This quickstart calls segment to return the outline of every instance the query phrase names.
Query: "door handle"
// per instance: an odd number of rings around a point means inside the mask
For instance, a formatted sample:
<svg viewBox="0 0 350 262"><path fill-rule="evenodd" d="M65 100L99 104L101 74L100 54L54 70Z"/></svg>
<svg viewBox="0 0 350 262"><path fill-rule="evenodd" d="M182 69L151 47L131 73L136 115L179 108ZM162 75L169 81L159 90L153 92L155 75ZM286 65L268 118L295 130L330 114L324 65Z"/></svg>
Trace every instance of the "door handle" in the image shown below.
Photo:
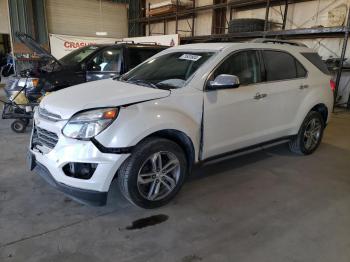
<svg viewBox="0 0 350 262"><path fill-rule="evenodd" d="M264 94L257 93L254 97L254 99L259 100L263 98L267 97L267 94L264 93Z"/></svg>
<svg viewBox="0 0 350 262"><path fill-rule="evenodd" d="M300 90L308 88L310 86L306 84L304 85L300 85L299 89L302 89Z"/></svg>

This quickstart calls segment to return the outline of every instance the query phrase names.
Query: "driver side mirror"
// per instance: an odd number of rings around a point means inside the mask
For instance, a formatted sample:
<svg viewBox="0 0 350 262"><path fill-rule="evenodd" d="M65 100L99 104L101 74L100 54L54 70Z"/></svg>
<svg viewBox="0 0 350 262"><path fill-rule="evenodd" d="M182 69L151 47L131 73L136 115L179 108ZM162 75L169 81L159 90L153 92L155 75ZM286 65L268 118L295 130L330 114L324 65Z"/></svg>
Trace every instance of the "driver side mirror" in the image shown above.
<svg viewBox="0 0 350 262"><path fill-rule="evenodd" d="M208 89L209 90L225 89L230 88L237 88L240 86L240 82L238 77L234 75L223 74L219 74L214 80L209 82Z"/></svg>

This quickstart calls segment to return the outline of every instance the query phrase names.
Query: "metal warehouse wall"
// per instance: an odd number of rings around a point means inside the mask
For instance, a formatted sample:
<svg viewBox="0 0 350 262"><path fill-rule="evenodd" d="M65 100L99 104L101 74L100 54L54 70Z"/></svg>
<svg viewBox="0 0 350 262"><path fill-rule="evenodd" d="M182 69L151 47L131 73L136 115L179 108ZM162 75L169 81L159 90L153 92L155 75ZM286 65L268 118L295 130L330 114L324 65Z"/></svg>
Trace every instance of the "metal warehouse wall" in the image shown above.
<svg viewBox="0 0 350 262"><path fill-rule="evenodd" d="M110 1L102 1L102 24L101 26L100 13L100 1L92 0L46 0L46 9L48 28L49 33L70 35L87 36L96 36L95 32L103 31L107 32L109 37L119 38L128 36L127 5L125 4L114 3Z"/></svg>
<svg viewBox="0 0 350 262"><path fill-rule="evenodd" d="M324 27L341 26L346 24L347 10L350 4L350 0L319 0L315 1L312 1L294 4L289 5L287 20L286 29L309 28L322 26ZM322 38L318 39L297 39L317 51L325 59L331 57L339 57L342 49L343 38ZM233 14L233 18L258 18L265 19L265 8L260 9L257 9L237 12ZM285 10L283 4L280 9L279 5L270 8L269 20L282 23L282 19L281 10ZM348 45L346 57L350 57L350 49Z"/></svg>
<svg viewBox="0 0 350 262"><path fill-rule="evenodd" d="M350 0L316 0L314 1L303 2L289 5L288 15L286 29L307 28L322 26L325 27L345 25L347 10L350 5ZM342 49L342 38L324 38L320 39L313 39L297 40L303 42L318 52L325 58L331 57L339 57ZM212 10L196 13L194 34L197 36L202 35L210 35L212 28ZM233 18L258 18L265 19L266 8L261 8L242 11L233 11ZM284 4L280 6L274 6L270 8L269 20L272 21L282 23L282 15L284 11ZM161 21L160 23L151 24L151 34L162 34L164 25ZM179 30L190 30L187 22L191 23L191 17L188 20L184 19L179 19ZM166 25L166 33L171 34L175 33L175 21L169 21ZM197 6L213 4L213 0L195 0ZM148 9L148 3L158 3L165 0L146 0L146 6ZM185 32L179 31L180 36L190 36L190 32ZM346 58L350 56L350 48L347 48ZM227 11L226 18L228 22L230 16L229 11ZM146 34L148 34L148 26L146 26Z"/></svg>
<svg viewBox="0 0 350 262"><path fill-rule="evenodd" d="M209 11L204 11L197 14L195 20L195 24L194 29L195 27L194 35L207 35L211 33L212 17L212 10L207 10ZM163 33L164 24L162 23L151 24L151 34L153 31L155 35L156 34ZM188 24L186 19L179 19L178 24L178 30L185 30L190 31L190 28ZM169 21L166 26L166 34L174 34L175 30L175 21ZM213 0L195 0L196 7L201 6L213 4ZM148 9L148 3L158 3L164 0L146 0L146 6ZM189 32L181 32L181 36L189 36L192 34ZM146 34L148 34L148 25L146 25Z"/></svg>
<svg viewBox="0 0 350 262"><path fill-rule="evenodd" d="M0 33L7 34L9 34L10 28L9 24L8 9L8 4L7 0L0 0Z"/></svg>

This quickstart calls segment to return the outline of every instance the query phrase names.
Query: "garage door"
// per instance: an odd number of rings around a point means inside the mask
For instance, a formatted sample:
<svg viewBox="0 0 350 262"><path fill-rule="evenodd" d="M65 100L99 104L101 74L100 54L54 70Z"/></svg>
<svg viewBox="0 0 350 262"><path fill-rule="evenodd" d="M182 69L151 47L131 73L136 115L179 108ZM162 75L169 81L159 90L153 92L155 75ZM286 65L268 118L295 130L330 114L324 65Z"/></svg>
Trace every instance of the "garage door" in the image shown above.
<svg viewBox="0 0 350 262"><path fill-rule="evenodd" d="M7 0L0 0L0 33L5 34L9 34L9 28L10 28L9 24L8 9Z"/></svg>
<svg viewBox="0 0 350 262"><path fill-rule="evenodd" d="M127 36L127 5L114 3L110 1L102 0L101 5L102 15L102 19L100 19L100 1L96 0L46 0L46 7L48 27L49 33L82 36L96 36L95 32L107 32L109 37L113 37L118 38Z"/></svg>

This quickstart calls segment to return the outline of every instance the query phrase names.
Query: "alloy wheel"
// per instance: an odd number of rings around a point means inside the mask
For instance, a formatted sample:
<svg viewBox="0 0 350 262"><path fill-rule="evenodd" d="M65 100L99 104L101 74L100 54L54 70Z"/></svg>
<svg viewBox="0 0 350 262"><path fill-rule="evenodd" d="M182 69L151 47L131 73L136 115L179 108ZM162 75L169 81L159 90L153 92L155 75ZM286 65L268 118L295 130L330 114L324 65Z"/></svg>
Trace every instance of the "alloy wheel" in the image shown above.
<svg viewBox="0 0 350 262"><path fill-rule="evenodd" d="M308 123L305 129L304 134L304 145L307 150L311 150L315 148L319 142L321 136L322 128L322 124L320 120L316 118L312 118Z"/></svg>
<svg viewBox="0 0 350 262"><path fill-rule="evenodd" d="M153 201L157 201L163 199L171 193L175 188L179 180L180 174L180 163L177 157L173 153L165 151L161 151L153 154L143 163L138 173L137 184L138 189L141 195L148 200Z"/></svg>

